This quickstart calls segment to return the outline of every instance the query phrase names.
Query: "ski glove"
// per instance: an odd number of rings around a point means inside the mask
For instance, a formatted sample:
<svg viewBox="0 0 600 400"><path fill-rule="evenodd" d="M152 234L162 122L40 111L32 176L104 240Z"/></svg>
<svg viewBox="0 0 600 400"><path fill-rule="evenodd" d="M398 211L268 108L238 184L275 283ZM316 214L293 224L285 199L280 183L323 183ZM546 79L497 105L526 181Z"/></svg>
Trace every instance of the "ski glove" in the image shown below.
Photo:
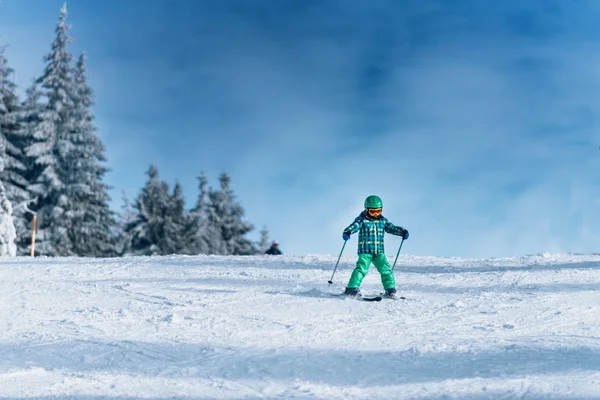
<svg viewBox="0 0 600 400"><path fill-rule="evenodd" d="M409 238L409 234L408 230L404 229L404 230L401 236L404 239L402 240L407 240Z"/></svg>
<svg viewBox="0 0 600 400"><path fill-rule="evenodd" d="M344 232L343 233L343 240L346 241L350 239L350 232L346 231Z"/></svg>

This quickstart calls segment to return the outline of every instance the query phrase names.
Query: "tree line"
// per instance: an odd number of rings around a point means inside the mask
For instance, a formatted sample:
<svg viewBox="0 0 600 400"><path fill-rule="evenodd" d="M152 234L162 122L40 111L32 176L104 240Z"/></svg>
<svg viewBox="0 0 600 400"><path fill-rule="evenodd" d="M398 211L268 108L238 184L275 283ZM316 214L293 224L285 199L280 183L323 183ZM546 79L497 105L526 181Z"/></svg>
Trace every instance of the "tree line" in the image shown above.
<svg viewBox="0 0 600 400"><path fill-rule="evenodd" d="M171 190L166 182L160 180L158 168L152 164L147 172L148 180L135 200L131 202L125 196L121 214L110 210L109 186L102 181L107 171L105 148L97 133L92 110L94 93L87 82L86 55L82 53L75 61L68 49L70 42L66 2L61 9L50 52L44 56L45 67L41 76L34 79L23 100L19 98L4 48L0 48L0 255L25 255L30 253L32 220L37 217L35 255L103 257L130 255L196 254L247 255L263 252L269 237L265 227L257 243L246 237L255 228L244 220L244 211L231 188L231 177L224 171L219 177L219 188L210 188L204 172L199 175L199 196L192 210L185 209L181 185L177 182Z"/></svg>

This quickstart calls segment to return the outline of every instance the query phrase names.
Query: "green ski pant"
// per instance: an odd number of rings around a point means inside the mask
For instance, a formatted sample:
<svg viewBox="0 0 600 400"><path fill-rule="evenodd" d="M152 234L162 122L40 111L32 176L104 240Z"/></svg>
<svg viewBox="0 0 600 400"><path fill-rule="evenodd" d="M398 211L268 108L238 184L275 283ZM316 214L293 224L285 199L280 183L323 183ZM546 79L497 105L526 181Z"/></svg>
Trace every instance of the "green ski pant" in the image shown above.
<svg viewBox="0 0 600 400"><path fill-rule="evenodd" d="M379 254L375 255L371 254L359 254L355 269L353 271L347 286L349 288L359 288L366 274L368 273L371 262L374 264L381 276L381 279L384 289L388 289L395 288L395 279L390 265L385 254Z"/></svg>

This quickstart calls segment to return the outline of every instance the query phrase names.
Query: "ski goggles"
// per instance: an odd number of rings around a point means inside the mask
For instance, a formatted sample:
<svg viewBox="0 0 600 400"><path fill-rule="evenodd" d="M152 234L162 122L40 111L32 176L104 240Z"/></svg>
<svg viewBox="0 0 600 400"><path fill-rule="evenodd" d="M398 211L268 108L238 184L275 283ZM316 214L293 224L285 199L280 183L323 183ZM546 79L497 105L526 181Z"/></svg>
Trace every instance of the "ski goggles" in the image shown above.
<svg viewBox="0 0 600 400"><path fill-rule="evenodd" d="M376 208L372 209L367 209L367 214L373 217L375 217L381 215L382 211L382 208Z"/></svg>

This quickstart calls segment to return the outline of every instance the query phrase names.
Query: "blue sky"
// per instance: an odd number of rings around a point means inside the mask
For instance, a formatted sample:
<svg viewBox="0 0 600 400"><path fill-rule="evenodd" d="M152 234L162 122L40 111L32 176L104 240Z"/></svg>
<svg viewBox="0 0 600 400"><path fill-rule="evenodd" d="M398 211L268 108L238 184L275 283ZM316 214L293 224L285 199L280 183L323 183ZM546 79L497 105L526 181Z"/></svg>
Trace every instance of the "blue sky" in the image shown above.
<svg viewBox="0 0 600 400"><path fill-rule="evenodd" d="M220 172L226 168L249 222L267 226L286 254L339 253L342 231L361 210L365 196L378 193L384 200L384 216L412 232L402 251L410 254L481 257L518 255L543 252L600 252L600 31L597 27L600 3L589 1L394 0L369 2L348 0L226 1L161 1L71 0L68 4L74 55L86 50L99 133L106 146L110 173L106 176L117 210L123 189L133 199L145 183L148 166L155 162L164 180L181 182L189 206L197 196L197 177L203 169L214 186ZM62 0L1 0L0 5L0 44L8 44L7 57L22 88L43 70L42 58L49 50ZM388 254L394 255L400 240L390 235L386 241ZM352 238L348 252L355 252L356 238Z"/></svg>

